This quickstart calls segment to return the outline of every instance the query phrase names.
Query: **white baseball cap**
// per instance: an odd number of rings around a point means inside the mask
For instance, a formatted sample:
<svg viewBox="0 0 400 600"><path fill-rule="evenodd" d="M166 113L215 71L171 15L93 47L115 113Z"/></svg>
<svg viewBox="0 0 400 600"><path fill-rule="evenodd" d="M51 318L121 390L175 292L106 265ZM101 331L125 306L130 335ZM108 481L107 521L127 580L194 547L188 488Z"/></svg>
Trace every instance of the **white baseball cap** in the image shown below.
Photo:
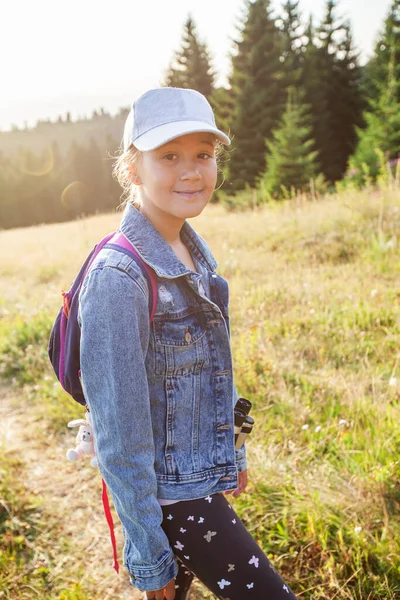
<svg viewBox="0 0 400 600"><path fill-rule="evenodd" d="M217 128L212 108L205 96L195 90L178 88L165 87L147 91L135 100L125 123L123 142L125 152L133 144L140 151L148 151L156 149L174 138L194 132L207 132L214 133L217 139L227 146L231 143L229 137Z"/></svg>

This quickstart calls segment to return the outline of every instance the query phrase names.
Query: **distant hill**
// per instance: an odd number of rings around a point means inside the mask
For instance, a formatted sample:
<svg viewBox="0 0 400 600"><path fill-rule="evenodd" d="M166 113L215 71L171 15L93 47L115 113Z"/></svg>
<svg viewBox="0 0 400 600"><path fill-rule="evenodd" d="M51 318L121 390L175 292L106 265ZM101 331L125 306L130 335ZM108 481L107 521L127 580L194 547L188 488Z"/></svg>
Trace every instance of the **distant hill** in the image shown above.
<svg viewBox="0 0 400 600"><path fill-rule="evenodd" d="M97 143L101 151L108 152L115 151L122 138L124 123L129 109L121 109L117 115L112 116L103 111L99 114L94 112L91 119L83 119L75 121L70 121L68 113L63 121L61 116L57 122L45 121L39 121L35 127L30 129L22 129L4 132L0 132L0 153L11 155L17 152L19 148L29 148L36 153L41 151L50 146L55 142L58 144L61 153L65 153L73 142L86 146L92 137Z"/></svg>

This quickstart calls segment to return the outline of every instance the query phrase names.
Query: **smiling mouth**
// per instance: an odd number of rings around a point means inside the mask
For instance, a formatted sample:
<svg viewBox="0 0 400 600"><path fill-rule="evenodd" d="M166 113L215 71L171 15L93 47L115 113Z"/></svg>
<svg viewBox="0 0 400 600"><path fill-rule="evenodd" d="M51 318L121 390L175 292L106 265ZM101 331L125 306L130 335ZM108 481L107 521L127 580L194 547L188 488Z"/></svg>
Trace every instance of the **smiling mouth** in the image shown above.
<svg viewBox="0 0 400 600"><path fill-rule="evenodd" d="M203 191L203 189L199 189L201 190L195 190L179 191L175 191L175 193L186 195L192 195L197 194Z"/></svg>

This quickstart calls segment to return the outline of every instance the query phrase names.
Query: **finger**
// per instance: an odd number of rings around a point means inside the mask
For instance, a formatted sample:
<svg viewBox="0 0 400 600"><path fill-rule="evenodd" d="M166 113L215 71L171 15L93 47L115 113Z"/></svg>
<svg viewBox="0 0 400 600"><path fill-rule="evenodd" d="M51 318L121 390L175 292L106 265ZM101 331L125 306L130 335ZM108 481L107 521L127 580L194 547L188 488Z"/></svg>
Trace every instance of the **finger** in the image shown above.
<svg viewBox="0 0 400 600"><path fill-rule="evenodd" d="M238 489L234 491L233 495L235 498L237 497L244 491L245 487L246 486L240 486L237 488Z"/></svg>

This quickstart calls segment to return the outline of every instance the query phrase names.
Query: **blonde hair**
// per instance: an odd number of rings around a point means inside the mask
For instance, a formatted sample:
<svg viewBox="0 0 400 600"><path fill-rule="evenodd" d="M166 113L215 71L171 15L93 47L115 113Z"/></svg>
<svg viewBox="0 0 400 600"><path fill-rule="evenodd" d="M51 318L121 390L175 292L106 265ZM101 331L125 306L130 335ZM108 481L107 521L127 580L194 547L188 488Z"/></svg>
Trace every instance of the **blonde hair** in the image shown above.
<svg viewBox="0 0 400 600"><path fill-rule="evenodd" d="M115 159L112 172L113 177L116 179L121 186L123 190L121 198L121 206L125 206L126 204L130 203L140 210L141 206L140 200L137 195L137 186L133 183L132 178L131 168L137 165L143 153L132 144L126 152L121 148L119 149L120 153ZM216 140L215 151L215 155L218 167L219 167L219 157L226 152L224 145L218 140Z"/></svg>
<svg viewBox="0 0 400 600"><path fill-rule="evenodd" d="M121 205L124 206L129 203L133 204L136 208L140 210L140 201L136 194L136 187L132 180L131 167L136 165L138 162L142 153L132 144L126 152L120 149L120 155L116 157L113 167L112 174L121 186L123 190L121 201Z"/></svg>

